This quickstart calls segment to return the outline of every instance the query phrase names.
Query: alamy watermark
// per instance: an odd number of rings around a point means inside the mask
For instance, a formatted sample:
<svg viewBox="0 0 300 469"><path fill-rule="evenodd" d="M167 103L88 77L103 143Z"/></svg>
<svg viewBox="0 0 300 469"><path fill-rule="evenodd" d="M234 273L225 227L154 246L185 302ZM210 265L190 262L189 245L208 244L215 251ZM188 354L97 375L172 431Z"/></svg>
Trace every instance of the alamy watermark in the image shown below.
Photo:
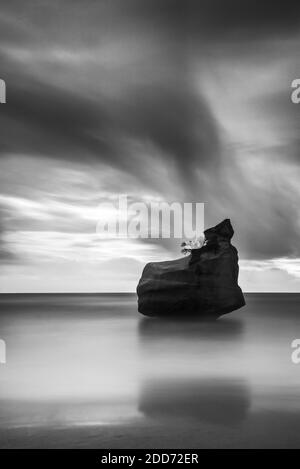
<svg viewBox="0 0 300 469"><path fill-rule="evenodd" d="M290 347L294 349L291 355L291 360L293 364L299 364L300 362L300 339L298 338L297 338L293 340Z"/></svg>
<svg viewBox="0 0 300 469"><path fill-rule="evenodd" d="M293 80L291 84L291 88L293 88L293 90L291 94L291 99L292 103L297 104L299 104L300 102L300 78L297 78Z"/></svg>
<svg viewBox="0 0 300 469"><path fill-rule="evenodd" d="M6 102L6 84L4 80L2 79L0 79L0 102L1 104L5 104Z"/></svg>
<svg viewBox="0 0 300 469"><path fill-rule="evenodd" d="M0 339L0 365L6 363L6 344L4 340Z"/></svg>
<svg viewBox="0 0 300 469"><path fill-rule="evenodd" d="M189 203L175 202L169 203L161 201L151 201L129 202L127 195L119 195L116 204L106 202L99 205L99 220L96 227L96 232L101 236L109 238L182 238L191 239L199 236L204 231L204 204L191 202Z"/></svg>

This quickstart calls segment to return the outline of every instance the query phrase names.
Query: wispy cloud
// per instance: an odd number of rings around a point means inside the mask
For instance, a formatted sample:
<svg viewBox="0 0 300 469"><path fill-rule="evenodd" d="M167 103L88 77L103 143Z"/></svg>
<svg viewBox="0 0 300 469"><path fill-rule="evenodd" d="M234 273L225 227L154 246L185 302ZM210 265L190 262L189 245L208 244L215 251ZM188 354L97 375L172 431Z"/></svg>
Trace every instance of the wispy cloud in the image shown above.
<svg viewBox="0 0 300 469"><path fill-rule="evenodd" d="M290 82L299 73L300 13L299 1L287 1L282 9L282 2L218 1L133 0L108 2L50 1L41 2L12 0L0 9L0 49L1 73L7 84L7 104L1 108L0 181L1 236L0 247L3 269L20 269L23 285L31 285L24 278L25 257L28 276L33 275L28 258L41 263L53 286L55 279L46 266L64 260L69 289L73 279L74 290L80 287L79 277L71 272L73 259L80 259L80 266L89 266L109 256L112 260L117 254L135 262L144 262L158 256L179 255L178 247L174 243L141 241L115 242L109 248L95 242L95 219L99 217L98 206L101 201L111 201L120 193L127 193L134 198L155 197L168 201L197 201L206 203L206 226L212 225L229 216L236 229L235 241L242 259L247 259L246 285L251 275L249 262L256 262L270 275L279 268L287 285L299 275L294 259L299 259L299 157L298 152L300 108L290 102ZM123 286L127 271L115 268L115 274Z"/></svg>

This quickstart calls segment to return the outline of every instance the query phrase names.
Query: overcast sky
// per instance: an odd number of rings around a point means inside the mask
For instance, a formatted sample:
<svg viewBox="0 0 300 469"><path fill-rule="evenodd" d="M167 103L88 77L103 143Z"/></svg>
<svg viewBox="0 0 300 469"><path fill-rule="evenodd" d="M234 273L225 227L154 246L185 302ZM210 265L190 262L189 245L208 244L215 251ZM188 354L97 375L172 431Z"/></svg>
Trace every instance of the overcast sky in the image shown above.
<svg viewBox="0 0 300 469"><path fill-rule="evenodd" d="M126 194L133 200L194 201L205 202L205 224L207 228L229 217L236 231L233 241L239 251L241 271L240 284L245 291L299 291L300 280L299 209L300 186L299 141L300 106L291 103L291 81L300 76L300 3L295 1L213 0L117 0L103 1L11 0L0 8L0 76L7 84L7 104L0 106L0 256L1 260L0 287L2 292L27 291L134 291L144 264L150 260L172 259L180 255L180 241L122 240L106 241L97 237L95 228L99 217L99 203L113 200L119 193Z"/></svg>

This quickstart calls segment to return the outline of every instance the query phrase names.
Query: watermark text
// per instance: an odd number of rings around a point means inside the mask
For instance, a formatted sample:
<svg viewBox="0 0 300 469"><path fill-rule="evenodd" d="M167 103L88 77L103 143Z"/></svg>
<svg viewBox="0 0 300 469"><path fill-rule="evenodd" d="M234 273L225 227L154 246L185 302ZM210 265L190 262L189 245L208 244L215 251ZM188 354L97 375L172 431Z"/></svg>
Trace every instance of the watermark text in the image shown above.
<svg viewBox="0 0 300 469"><path fill-rule="evenodd" d="M6 362L6 344L4 340L2 339L0 339L0 364L5 364Z"/></svg>
<svg viewBox="0 0 300 469"><path fill-rule="evenodd" d="M6 102L6 84L4 80L2 79L0 79L0 102L1 104L5 104Z"/></svg>
<svg viewBox="0 0 300 469"><path fill-rule="evenodd" d="M199 236L204 231L204 204L196 202L185 203L179 202L168 203L163 201L135 202L129 203L127 195L118 195L117 204L107 203L100 204L99 209L99 220L96 227L96 232L101 236L109 238L182 238L191 239Z"/></svg>

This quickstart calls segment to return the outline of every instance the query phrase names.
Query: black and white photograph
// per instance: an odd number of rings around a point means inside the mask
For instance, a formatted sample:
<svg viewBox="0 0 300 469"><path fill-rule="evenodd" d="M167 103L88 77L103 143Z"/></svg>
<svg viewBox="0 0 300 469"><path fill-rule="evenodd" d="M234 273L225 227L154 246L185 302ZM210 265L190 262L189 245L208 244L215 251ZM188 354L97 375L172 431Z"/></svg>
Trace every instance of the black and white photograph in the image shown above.
<svg viewBox="0 0 300 469"><path fill-rule="evenodd" d="M300 2L291 0L0 0L0 450L97 450L98 466L122 463L124 467L171 462L199 465L202 450L300 449Z"/></svg>

